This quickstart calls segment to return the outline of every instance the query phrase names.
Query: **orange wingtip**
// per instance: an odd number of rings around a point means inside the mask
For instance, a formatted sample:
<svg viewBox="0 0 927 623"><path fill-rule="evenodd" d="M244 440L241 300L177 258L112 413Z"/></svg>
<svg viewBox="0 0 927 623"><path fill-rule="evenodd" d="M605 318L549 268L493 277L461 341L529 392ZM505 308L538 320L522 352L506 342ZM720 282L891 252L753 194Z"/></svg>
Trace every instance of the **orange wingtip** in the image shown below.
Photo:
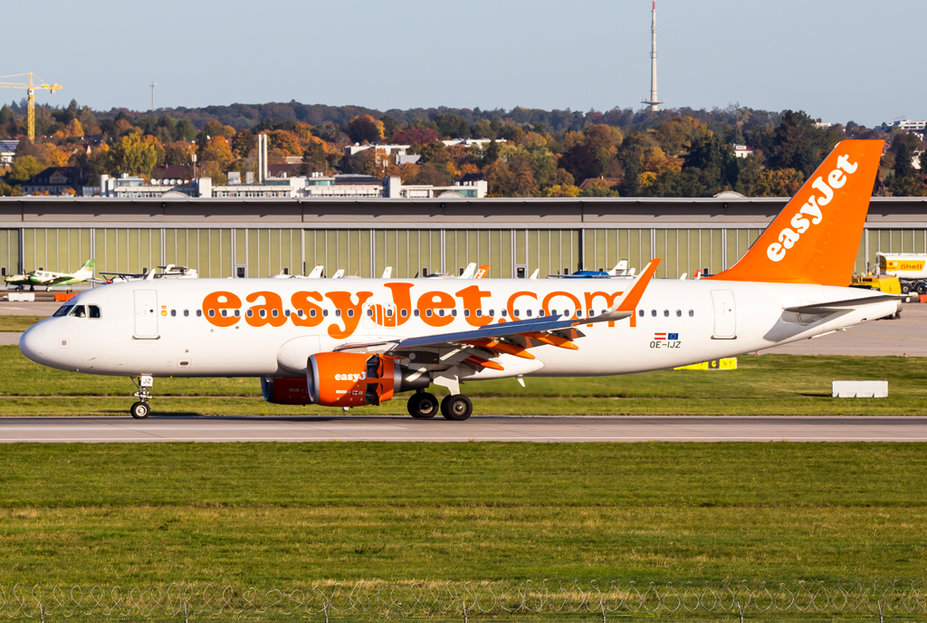
<svg viewBox="0 0 927 623"><path fill-rule="evenodd" d="M884 140L845 140L840 142L739 261L729 269L707 278L721 280L793 283L809 283L844 286L849 284L858 251L875 179L880 163Z"/></svg>

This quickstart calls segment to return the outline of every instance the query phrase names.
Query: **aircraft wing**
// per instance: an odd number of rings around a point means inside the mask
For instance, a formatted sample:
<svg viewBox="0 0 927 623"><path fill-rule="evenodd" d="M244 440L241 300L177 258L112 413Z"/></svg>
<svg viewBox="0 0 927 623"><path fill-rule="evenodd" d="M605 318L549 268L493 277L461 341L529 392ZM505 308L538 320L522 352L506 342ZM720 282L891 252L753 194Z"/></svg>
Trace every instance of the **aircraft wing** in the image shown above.
<svg viewBox="0 0 927 623"><path fill-rule="evenodd" d="M544 344L574 350L578 349L573 341L585 335L576 327L602 322L612 322L630 317L652 277L660 260L654 259L612 308L600 314L580 318L555 315L493 323L469 330L365 343L350 343L336 349L337 351L382 353L402 356L413 353L428 352L438 355L446 368L463 362L474 366L503 370L502 365L490 360L501 354L507 354L526 359L535 359L528 349Z"/></svg>
<svg viewBox="0 0 927 623"><path fill-rule="evenodd" d="M33 278L32 283L35 283L36 285L49 286L57 284L71 279L72 277L69 275L58 275L58 276L43 278Z"/></svg>

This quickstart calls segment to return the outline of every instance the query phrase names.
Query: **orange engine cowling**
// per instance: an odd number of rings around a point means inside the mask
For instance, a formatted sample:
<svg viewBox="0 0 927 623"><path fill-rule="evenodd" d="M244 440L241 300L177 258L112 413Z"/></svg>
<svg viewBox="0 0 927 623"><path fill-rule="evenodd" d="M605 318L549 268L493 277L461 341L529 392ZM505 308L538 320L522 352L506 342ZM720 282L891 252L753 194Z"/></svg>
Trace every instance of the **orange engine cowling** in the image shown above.
<svg viewBox="0 0 927 623"><path fill-rule="evenodd" d="M340 353L329 352L312 355L308 358L308 369L306 377L262 377L262 391L265 401L278 404L312 404L347 407L379 404L392 398L395 392L428 387L430 380L429 375L411 374L410 370L402 367L390 356L361 353Z"/></svg>
<svg viewBox="0 0 927 623"><path fill-rule="evenodd" d="M312 403L327 406L339 406L346 407L368 405L377 405L392 398L395 391L400 391L402 384L402 371L392 357L361 353L337 353L329 352L316 354L309 357L309 368L307 373L308 391Z"/></svg>

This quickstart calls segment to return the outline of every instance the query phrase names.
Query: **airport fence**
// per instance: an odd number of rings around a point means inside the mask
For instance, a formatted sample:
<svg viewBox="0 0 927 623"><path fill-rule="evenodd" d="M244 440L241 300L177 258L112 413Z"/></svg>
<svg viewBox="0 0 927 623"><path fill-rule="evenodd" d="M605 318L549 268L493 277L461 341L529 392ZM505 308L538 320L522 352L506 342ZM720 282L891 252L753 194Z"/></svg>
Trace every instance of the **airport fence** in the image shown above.
<svg viewBox="0 0 927 623"><path fill-rule="evenodd" d="M543 580L511 582L457 582L451 581L391 583L383 582L321 583L300 588L278 589L195 584L173 584L161 586L0 586L0 618L49 622L64 620L122 621L211 621L216 620L281 621L417 620L444 621L494 620L621 620L654 619L768 620L785 618L807 620L927 620L927 586L922 582L818 582L758 583L750 582L654 583Z"/></svg>

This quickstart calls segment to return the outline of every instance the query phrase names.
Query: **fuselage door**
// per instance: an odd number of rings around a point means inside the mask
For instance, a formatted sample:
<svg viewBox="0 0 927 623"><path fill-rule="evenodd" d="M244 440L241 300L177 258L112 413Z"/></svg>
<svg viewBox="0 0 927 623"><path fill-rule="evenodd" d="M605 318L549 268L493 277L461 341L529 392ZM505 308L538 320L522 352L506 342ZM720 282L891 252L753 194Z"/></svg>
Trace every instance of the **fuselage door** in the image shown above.
<svg viewBox="0 0 927 623"><path fill-rule="evenodd" d="M134 291L134 302L135 306L134 317L134 338L139 339L157 339L159 336L158 332L157 299L157 291L152 289L140 289Z"/></svg>
<svg viewBox="0 0 927 623"><path fill-rule="evenodd" d="M736 320L734 296L732 290L711 290L714 312L714 326L712 339L736 339Z"/></svg>

